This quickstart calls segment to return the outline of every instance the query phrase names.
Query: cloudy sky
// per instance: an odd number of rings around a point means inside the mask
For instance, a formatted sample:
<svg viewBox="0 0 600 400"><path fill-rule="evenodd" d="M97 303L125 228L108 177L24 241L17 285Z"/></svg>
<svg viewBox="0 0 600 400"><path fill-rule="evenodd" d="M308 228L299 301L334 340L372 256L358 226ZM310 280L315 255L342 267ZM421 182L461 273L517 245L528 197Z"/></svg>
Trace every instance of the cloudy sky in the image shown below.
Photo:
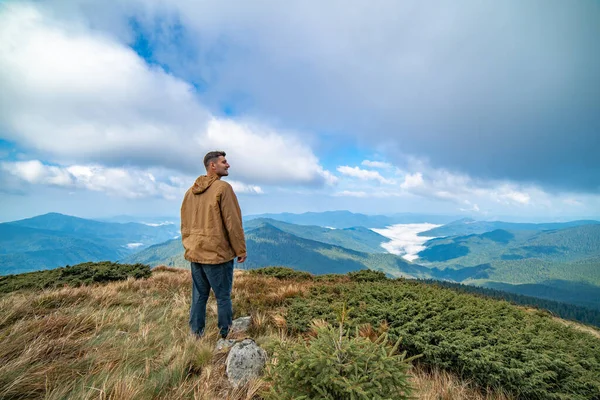
<svg viewBox="0 0 600 400"><path fill-rule="evenodd" d="M177 215L183 193L203 171L202 159L207 150L224 149L231 166L229 181L236 189L244 213L344 210L369 213L409 212L460 215L478 218L564 219L600 216L600 2L595 0L425 1L278 1L106 0L52 0L42 2L8 1L0 2L0 220L5 221L53 211L86 217L120 215Z"/></svg>

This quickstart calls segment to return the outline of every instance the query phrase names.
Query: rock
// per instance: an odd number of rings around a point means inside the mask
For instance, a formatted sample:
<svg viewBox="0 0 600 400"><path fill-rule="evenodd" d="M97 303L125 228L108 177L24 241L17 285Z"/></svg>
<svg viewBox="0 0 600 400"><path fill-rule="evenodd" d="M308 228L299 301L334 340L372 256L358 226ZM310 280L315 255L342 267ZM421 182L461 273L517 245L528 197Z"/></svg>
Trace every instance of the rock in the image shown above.
<svg viewBox="0 0 600 400"><path fill-rule="evenodd" d="M235 340L231 339L219 339L216 344L216 350L219 351L223 350L224 349L231 348L236 342Z"/></svg>
<svg viewBox="0 0 600 400"><path fill-rule="evenodd" d="M251 318L252 317L248 316L246 317L242 317L238 318L233 321L232 322L231 331L232 333L239 332L243 332L247 331L251 324Z"/></svg>
<svg viewBox="0 0 600 400"><path fill-rule="evenodd" d="M226 370L229 381L235 388L245 384L251 379L261 376L267 360L267 353L261 348L251 339L246 339L237 343L231 348L226 361Z"/></svg>

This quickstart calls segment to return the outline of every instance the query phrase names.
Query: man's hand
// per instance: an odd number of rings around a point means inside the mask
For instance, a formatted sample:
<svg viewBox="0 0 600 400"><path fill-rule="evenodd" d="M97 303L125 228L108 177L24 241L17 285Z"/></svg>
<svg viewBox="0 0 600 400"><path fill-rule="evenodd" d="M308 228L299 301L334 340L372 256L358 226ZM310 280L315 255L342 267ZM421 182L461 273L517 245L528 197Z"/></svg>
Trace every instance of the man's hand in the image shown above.
<svg viewBox="0 0 600 400"><path fill-rule="evenodd" d="M247 256L245 254L244 256L238 257L237 258L237 262L240 263L244 263L246 260Z"/></svg>

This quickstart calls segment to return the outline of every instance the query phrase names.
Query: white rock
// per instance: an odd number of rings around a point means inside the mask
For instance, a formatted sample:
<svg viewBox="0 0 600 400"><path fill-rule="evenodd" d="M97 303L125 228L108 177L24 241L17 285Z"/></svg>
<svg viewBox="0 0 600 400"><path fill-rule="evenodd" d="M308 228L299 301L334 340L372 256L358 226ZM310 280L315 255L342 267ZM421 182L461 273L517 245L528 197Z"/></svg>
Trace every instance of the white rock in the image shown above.
<svg viewBox="0 0 600 400"><path fill-rule="evenodd" d="M246 339L237 343L231 348L226 361L226 370L229 381L235 388L245 384L251 379L261 376L267 360L267 353L261 348L251 339Z"/></svg>
<svg viewBox="0 0 600 400"><path fill-rule="evenodd" d="M252 317L249 316L245 317L241 317L236 319L232 321L231 331L234 332L243 332L247 331L251 324L251 318Z"/></svg>

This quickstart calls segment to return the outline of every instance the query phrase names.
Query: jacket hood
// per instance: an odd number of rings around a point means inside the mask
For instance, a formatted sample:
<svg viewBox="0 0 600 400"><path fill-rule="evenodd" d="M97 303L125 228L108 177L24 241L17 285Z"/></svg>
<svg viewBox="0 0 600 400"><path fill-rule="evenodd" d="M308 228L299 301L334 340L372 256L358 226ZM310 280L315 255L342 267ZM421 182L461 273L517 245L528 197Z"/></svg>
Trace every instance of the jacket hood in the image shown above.
<svg viewBox="0 0 600 400"><path fill-rule="evenodd" d="M204 192L210 187L212 183L219 179L220 178L216 175L209 176L203 175L197 178L193 186L192 187L192 192L195 194L200 194Z"/></svg>

